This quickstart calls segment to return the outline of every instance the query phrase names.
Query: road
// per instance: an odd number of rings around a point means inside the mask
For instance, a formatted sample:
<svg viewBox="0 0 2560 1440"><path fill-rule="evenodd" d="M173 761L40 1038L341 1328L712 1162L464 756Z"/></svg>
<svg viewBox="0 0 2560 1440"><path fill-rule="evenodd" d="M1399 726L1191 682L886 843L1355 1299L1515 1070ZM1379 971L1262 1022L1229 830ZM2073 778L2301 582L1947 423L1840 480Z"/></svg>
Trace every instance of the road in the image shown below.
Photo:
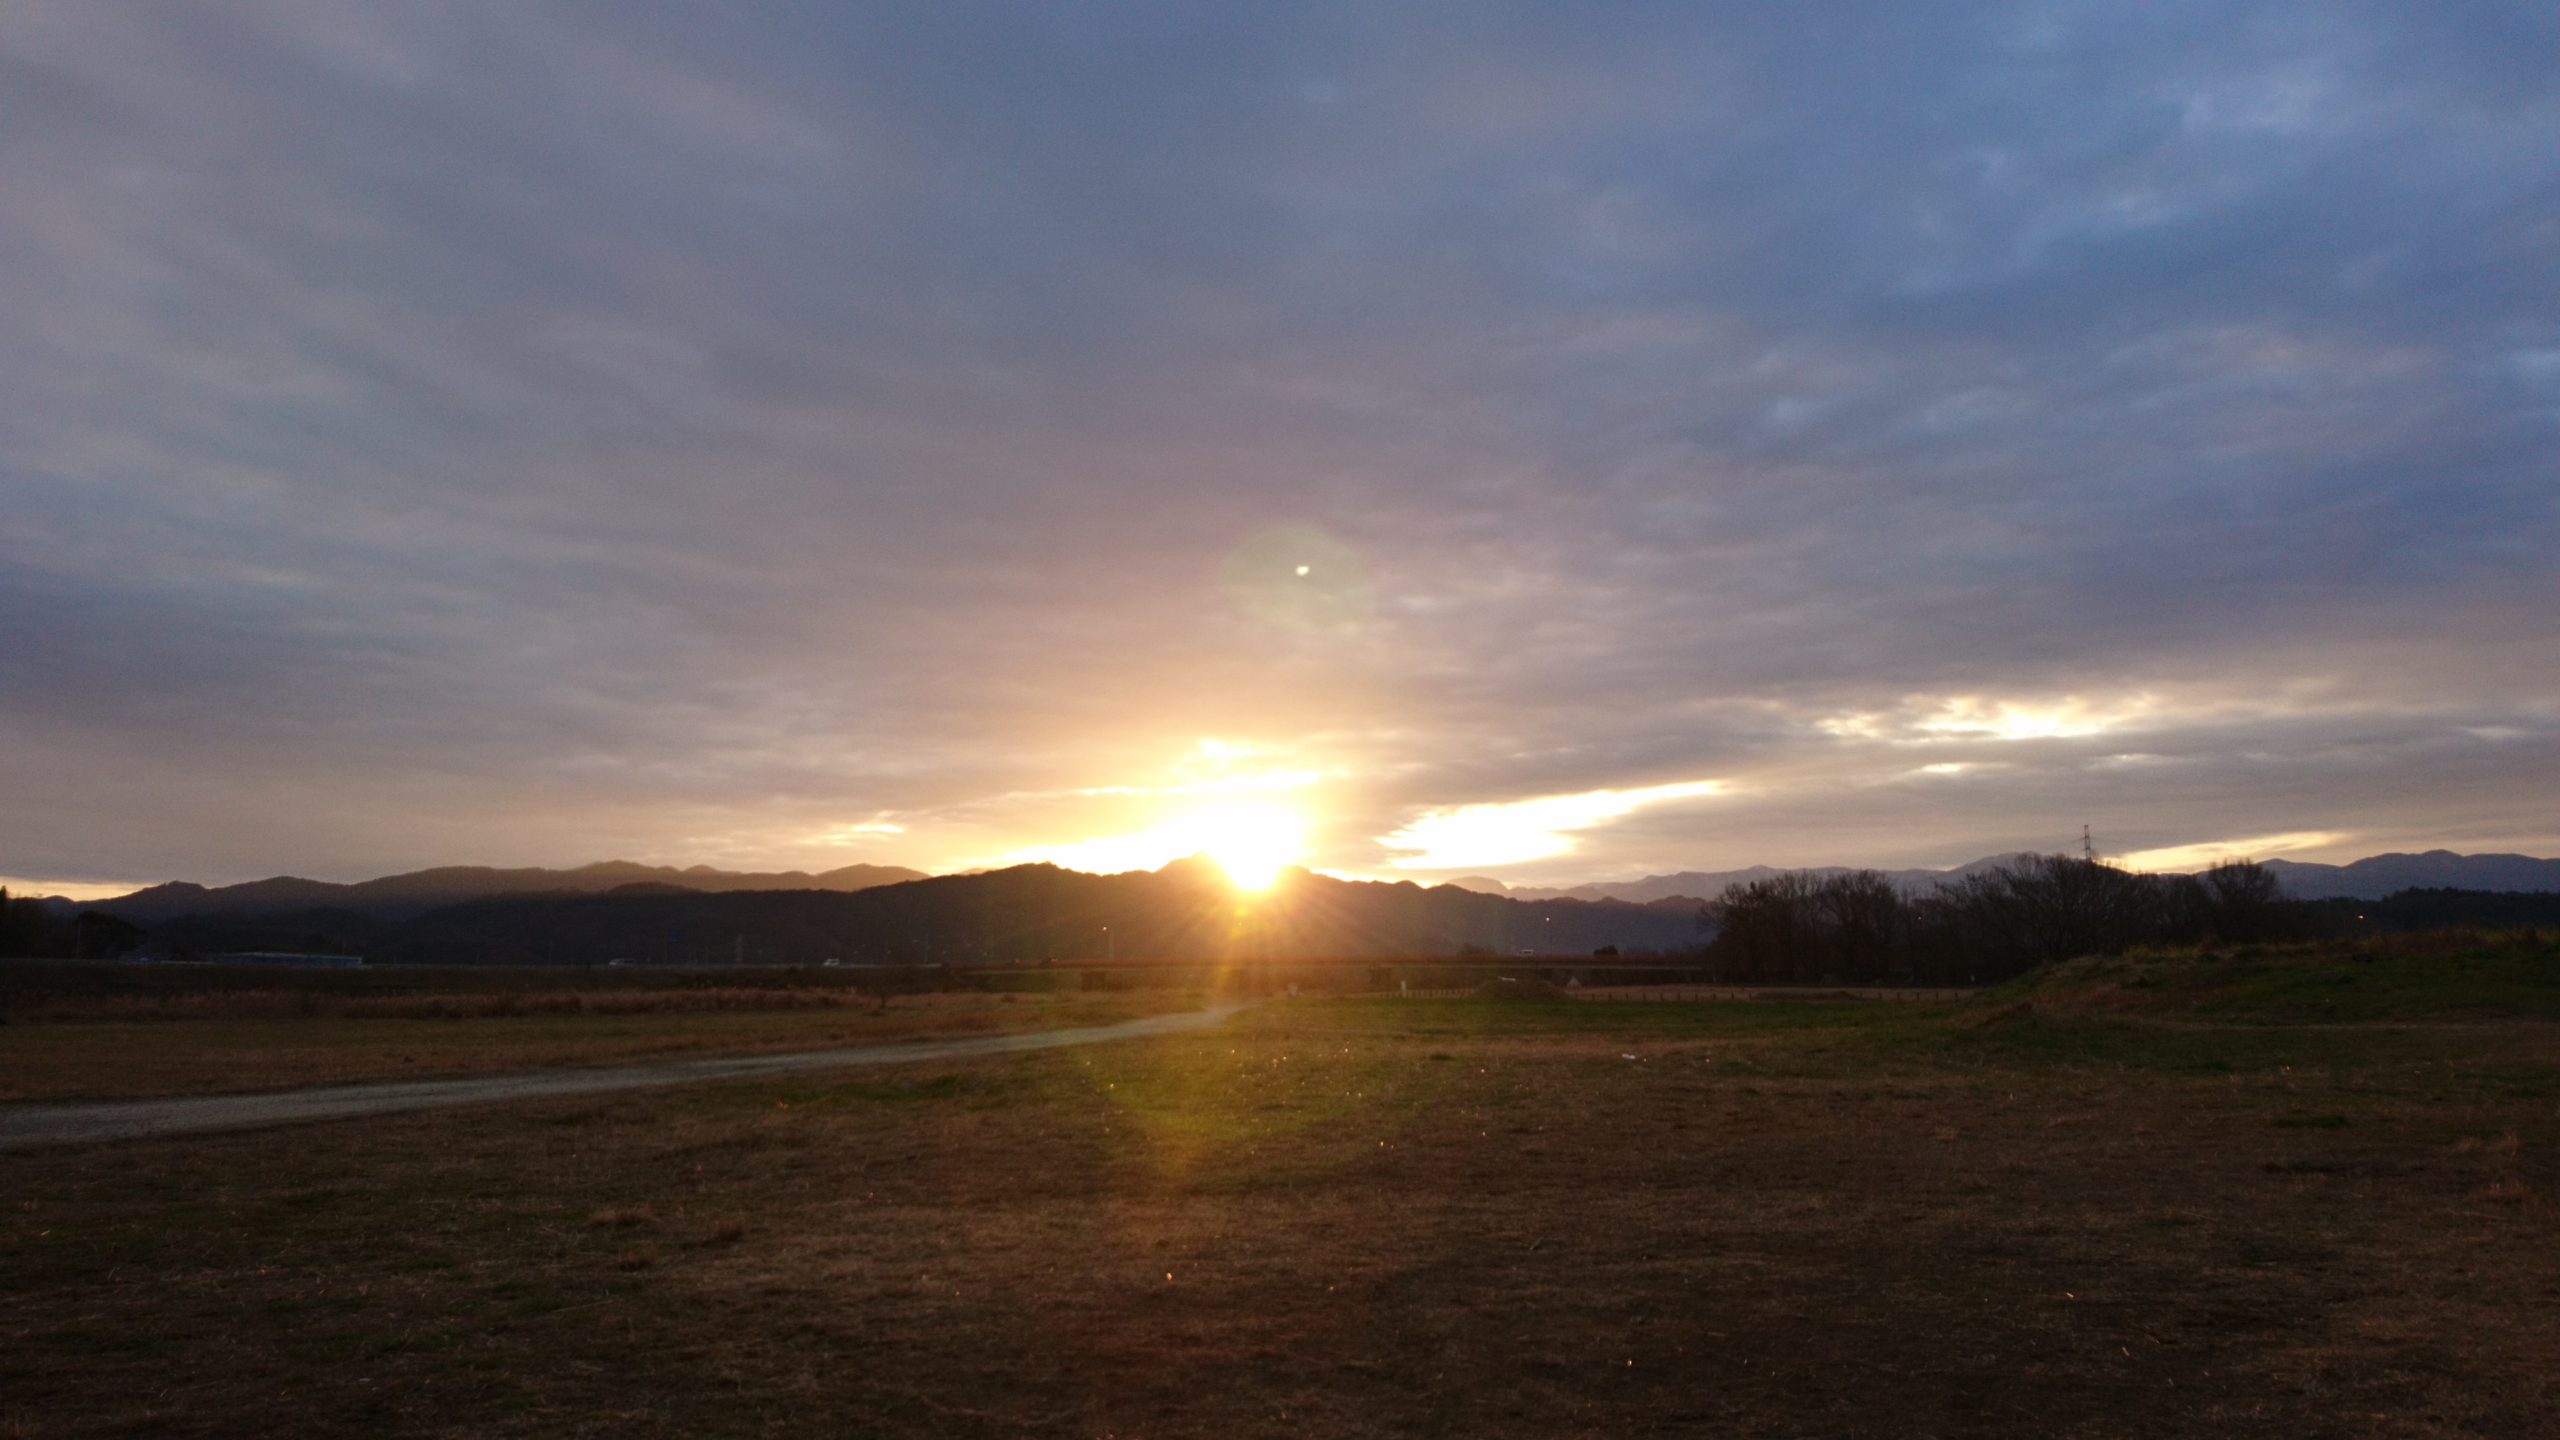
<svg viewBox="0 0 2560 1440"><path fill-rule="evenodd" d="M1200 1011L1149 1017L1116 1025L764 1055L707 1058L430 1081L345 1085L282 1092L74 1104L25 1104L0 1107L0 1150L182 1135L527 1099L584 1096L699 1082L852 1067L984 1057L1179 1033L1215 1026L1245 1006L1231 1002Z"/></svg>

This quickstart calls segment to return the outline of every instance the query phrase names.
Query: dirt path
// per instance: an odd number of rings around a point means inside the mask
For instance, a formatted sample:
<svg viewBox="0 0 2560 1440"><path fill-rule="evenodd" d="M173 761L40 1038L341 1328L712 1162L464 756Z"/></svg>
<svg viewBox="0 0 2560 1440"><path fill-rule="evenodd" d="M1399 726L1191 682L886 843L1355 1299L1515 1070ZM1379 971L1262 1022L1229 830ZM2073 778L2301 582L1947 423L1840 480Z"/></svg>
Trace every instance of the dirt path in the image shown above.
<svg viewBox="0 0 2560 1440"><path fill-rule="evenodd" d="M343 1085L273 1093L76 1104L26 1104L0 1107L0 1150L198 1133L523 1099L591 1095L688 1083L847 1067L972 1058L1170 1034L1211 1027L1245 1007L1227 1003L1200 1011L1156 1016L1107 1026L763 1055L695 1059L433 1081Z"/></svg>

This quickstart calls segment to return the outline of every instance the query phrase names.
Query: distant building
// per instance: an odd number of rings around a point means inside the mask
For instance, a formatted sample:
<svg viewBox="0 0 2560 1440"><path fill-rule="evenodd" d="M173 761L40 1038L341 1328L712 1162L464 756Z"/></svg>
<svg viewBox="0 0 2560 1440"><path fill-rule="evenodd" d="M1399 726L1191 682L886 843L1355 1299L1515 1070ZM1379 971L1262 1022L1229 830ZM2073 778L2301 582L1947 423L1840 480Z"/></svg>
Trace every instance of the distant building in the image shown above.
<svg viewBox="0 0 2560 1440"><path fill-rule="evenodd" d="M352 968L365 966L363 956L284 952L226 952L213 957L216 963L231 964L289 966L321 968Z"/></svg>
<svg viewBox="0 0 2560 1440"><path fill-rule="evenodd" d="M76 954L82 959L111 959L131 953L143 945L147 936L142 929L114 915L92 910L79 913L73 927Z"/></svg>

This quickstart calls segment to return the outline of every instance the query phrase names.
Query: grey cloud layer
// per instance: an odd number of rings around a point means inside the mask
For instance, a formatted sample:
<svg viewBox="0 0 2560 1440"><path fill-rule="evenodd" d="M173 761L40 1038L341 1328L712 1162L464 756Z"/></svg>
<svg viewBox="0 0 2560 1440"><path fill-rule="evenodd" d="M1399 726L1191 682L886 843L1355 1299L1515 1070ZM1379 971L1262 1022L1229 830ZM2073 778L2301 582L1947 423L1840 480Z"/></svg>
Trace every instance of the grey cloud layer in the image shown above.
<svg viewBox="0 0 2560 1440"><path fill-rule="evenodd" d="M0 778L15 798L0 874L228 877L634 853L794 860L792 837L881 810L973 827L953 847L1013 848L990 797L1132 780L1203 734L1248 734L1340 765L1337 864L1421 808L1727 774L1759 788L1639 815L1588 838L1570 879L1651 861L1958 860L2098 818L2142 845L2309 829L2560 844L2514 797L2555 781L2560 404L2560 24L2529 5L1608 7L825 7L38 4L0 17L0 489ZM1905 783L1922 758L1818 728L1918 696L2178 695L2133 738L1964 748L1978 771ZM1361 552L1376 603L1364 623L1313 635L1258 621L1219 590L1220 560L1279 523L1317 525ZM2179 757L2138 778L2100 763L2125 747Z"/></svg>

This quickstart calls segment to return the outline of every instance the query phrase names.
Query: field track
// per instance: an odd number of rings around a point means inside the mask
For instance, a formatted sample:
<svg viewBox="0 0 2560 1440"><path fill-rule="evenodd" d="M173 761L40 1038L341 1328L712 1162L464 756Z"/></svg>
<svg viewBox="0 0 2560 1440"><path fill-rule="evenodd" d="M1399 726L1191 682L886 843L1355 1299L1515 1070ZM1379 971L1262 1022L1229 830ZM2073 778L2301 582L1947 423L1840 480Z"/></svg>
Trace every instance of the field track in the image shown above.
<svg viewBox="0 0 2560 1440"><path fill-rule="evenodd" d="M1198 1011L1161 1015L1105 1026L749 1056L719 1057L430 1081L342 1085L271 1093L71 1104L28 1104L0 1107L0 1150L190 1134L527 1099L593 1095L698 1082L830 1069L1009 1054L1170 1034L1216 1026L1245 1006L1229 1002Z"/></svg>

